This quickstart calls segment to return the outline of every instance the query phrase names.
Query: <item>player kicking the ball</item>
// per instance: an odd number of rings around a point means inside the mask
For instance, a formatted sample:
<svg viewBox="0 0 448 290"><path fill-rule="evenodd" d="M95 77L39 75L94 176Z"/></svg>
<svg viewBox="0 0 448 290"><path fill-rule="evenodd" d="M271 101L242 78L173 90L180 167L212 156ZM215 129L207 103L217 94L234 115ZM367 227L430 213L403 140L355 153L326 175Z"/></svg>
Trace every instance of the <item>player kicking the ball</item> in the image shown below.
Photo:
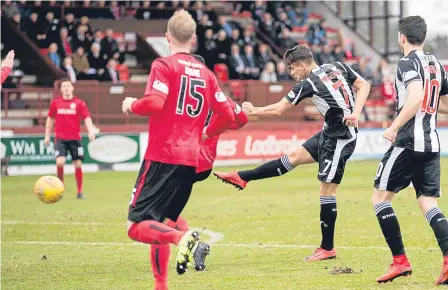
<svg viewBox="0 0 448 290"><path fill-rule="evenodd" d="M310 256L304 260L315 261L336 258L336 252L334 246L334 233L337 214L336 199L337 188L343 177L345 165L355 149L358 119L370 91L370 84L349 67L339 62L326 64L320 66L315 63L312 52L307 46L299 45L285 52L284 60L290 66L291 74L298 82L290 92L278 103L264 107L255 107L250 103L243 103L243 110L247 115L266 116L277 116L298 104L305 98L310 98L325 119L324 128L308 140L297 150L276 160L271 161L251 170L227 173L214 172L219 179L240 189L244 189L247 183L251 181L279 176L287 173L299 165L318 162L319 166L318 178L321 182L320 191L320 200L321 208L320 215L322 238L321 246ZM352 87L356 88L357 96L355 104Z"/></svg>
<svg viewBox="0 0 448 290"><path fill-rule="evenodd" d="M195 178L197 161L201 138L209 108L218 116L219 122L207 127L205 134L211 138L225 131L234 120L234 114L225 96L219 88L216 78L213 73L189 53L196 40L196 23L188 12L182 10L175 13L168 22L166 37L170 46L171 56L157 59L153 62L144 97L140 99L126 98L123 102L122 109L124 113L133 113L149 117L149 127L150 131L147 150L130 202L128 218L128 236L133 240L151 245L151 257L155 280L155 289L168 289L168 268L170 244L177 245L176 269L179 274L185 273L198 244L199 236L197 232L176 229L178 218L189 198Z"/></svg>
<svg viewBox="0 0 448 290"><path fill-rule="evenodd" d="M95 140L94 128L87 105L84 101L74 96L74 89L73 84L67 79L61 80L61 89L62 97L56 98L51 102L46 123L44 143L47 147L50 143L50 136L52 128L55 122L55 150L57 173L58 178L62 181L64 180L64 167L67 154L70 153L75 170L75 175L77 186L77 198L81 200L85 198L82 192L83 181L82 164L84 152L81 141L80 128L80 118L83 119L88 131L88 136L90 141Z"/></svg>
<svg viewBox="0 0 448 290"><path fill-rule="evenodd" d="M448 107L448 77L444 68L434 56L423 51L423 46L427 31L427 26L423 18L416 16L411 16L399 20L399 26L398 43L405 56L398 63L395 87L397 91L397 109L398 115L384 134L384 138L392 142L392 146L386 153L380 163L376 175L372 200L381 229L393 256L393 262L387 272L376 281L380 283L392 281L397 277L411 275L412 269L404 250L399 223L392 207L391 202L396 193L407 187L412 182L416 192L417 201L422 213L433 230L443 256L443 264L441 273L435 285L448 284L448 222L438 206L437 199L440 195L440 144L436 130L437 114L439 102L439 97L445 103L444 110Z"/></svg>

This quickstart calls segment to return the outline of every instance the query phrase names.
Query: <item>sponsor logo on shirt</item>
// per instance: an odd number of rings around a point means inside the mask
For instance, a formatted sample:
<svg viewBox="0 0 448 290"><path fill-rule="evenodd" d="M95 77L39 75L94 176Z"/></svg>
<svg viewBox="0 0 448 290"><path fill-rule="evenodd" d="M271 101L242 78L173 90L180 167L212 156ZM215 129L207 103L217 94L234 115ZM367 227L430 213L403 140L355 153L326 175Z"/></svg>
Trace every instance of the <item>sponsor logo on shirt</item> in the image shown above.
<svg viewBox="0 0 448 290"><path fill-rule="evenodd" d="M71 103L70 105L70 109L76 109L76 103Z"/></svg>
<svg viewBox="0 0 448 290"><path fill-rule="evenodd" d="M165 84L158 80L156 80L155 82L154 80L153 87L154 89L159 91L165 94L168 94L169 90L166 84Z"/></svg>
<svg viewBox="0 0 448 290"><path fill-rule="evenodd" d="M288 97L291 98L295 98L295 93L292 91L291 90L288 94Z"/></svg>
<svg viewBox="0 0 448 290"><path fill-rule="evenodd" d="M234 110L235 114L239 114L240 113L242 109L241 108L237 103L236 106Z"/></svg>
<svg viewBox="0 0 448 290"><path fill-rule="evenodd" d="M226 102L227 100L227 99L224 93L222 92L216 92L215 95L216 100L219 102Z"/></svg>
<svg viewBox="0 0 448 290"><path fill-rule="evenodd" d="M410 70L412 71L404 72L403 75L403 81L407 81L412 79L416 77L417 75L418 77L418 73L414 70Z"/></svg>
<svg viewBox="0 0 448 290"><path fill-rule="evenodd" d="M64 115L76 115L76 109L69 109L61 108L57 110L57 114Z"/></svg>

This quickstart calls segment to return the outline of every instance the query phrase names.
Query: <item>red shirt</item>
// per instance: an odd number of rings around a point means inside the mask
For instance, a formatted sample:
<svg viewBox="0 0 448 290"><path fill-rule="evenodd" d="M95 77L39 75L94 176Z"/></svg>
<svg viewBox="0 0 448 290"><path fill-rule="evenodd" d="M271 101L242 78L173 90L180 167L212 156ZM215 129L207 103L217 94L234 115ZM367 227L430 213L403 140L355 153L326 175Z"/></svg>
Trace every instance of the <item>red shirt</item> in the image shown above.
<svg viewBox="0 0 448 290"><path fill-rule="evenodd" d="M86 104L84 101L76 97L70 100L64 100L61 96L53 100L50 105L48 116L55 119L55 131L56 139L69 140L81 140L80 129L80 123L82 117L83 121L85 118L90 117L90 113Z"/></svg>
<svg viewBox="0 0 448 290"><path fill-rule="evenodd" d="M155 102L163 101L163 106L159 111L152 113L149 119L149 138L145 159L165 163L191 166L196 167L202 133L209 109L231 122L233 118L232 110L225 96L220 89L215 76L208 68L189 54L179 53L169 57L157 59L153 62L148 80L144 99L149 98Z"/></svg>
<svg viewBox="0 0 448 290"><path fill-rule="evenodd" d="M200 151L197 163L197 167L196 172L202 172L213 168L213 164L216 158L217 154L217 147L220 135L208 139L203 143L201 144ZM232 100L227 97L229 104L230 104L235 115L235 122L232 123L229 128L231 130L236 130L243 127L248 121L246 114L242 112L241 107ZM212 115L209 123L216 122L216 115Z"/></svg>

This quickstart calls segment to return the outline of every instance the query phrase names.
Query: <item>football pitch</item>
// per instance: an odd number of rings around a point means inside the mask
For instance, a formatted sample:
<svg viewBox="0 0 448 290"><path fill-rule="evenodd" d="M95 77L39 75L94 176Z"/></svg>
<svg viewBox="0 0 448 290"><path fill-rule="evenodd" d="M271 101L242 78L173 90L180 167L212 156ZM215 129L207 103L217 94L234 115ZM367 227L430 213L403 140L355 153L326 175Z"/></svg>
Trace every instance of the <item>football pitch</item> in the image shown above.
<svg viewBox="0 0 448 290"><path fill-rule="evenodd" d="M303 166L282 177L250 183L244 191L237 191L212 177L194 187L192 196L183 214L192 228L206 228L223 235L222 239L213 245L211 254L207 259L207 272L196 272L192 269L183 276L176 275L172 260L170 272L170 289L430 289L439 274L442 258L432 231L418 209L413 188L408 188L397 195L393 203L394 208L400 222L405 244L414 272L410 278L399 278L392 283L377 285L375 279L386 271L391 261L390 253L383 238L370 200L374 175L379 161L352 161L347 166L345 176L338 193L338 219L336 227L336 241L337 259L311 263L302 261L320 244L319 200L317 175L317 165ZM137 172L101 172L84 175L84 190L88 200L76 200L74 176L66 176L66 192L64 198L56 204L44 204L35 197L32 191L36 176L2 178L2 213L1 276L3 289L152 289L153 285L147 245L133 243L126 235L127 208ZM442 188L448 191L448 157L442 160ZM448 203L444 195L439 201L440 208L448 215ZM340 267L350 268L345 275L333 270Z"/></svg>

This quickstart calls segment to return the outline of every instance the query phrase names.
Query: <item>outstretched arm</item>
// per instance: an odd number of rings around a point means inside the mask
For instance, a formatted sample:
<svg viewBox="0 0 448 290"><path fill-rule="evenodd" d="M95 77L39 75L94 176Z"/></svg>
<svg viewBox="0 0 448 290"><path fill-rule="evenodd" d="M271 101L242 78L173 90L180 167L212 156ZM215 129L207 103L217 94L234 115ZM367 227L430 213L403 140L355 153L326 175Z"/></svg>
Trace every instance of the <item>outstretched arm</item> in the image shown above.
<svg viewBox="0 0 448 290"><path fill-rule="evenodd" d="M278 116L282 115L285 111L293 107L294 107L294 105L286 99L282 98L279 102L267 106L261 107L255 107L249 102L244 102L242 106L243 107L243 111L246 115L251 116Z"/></svg>

